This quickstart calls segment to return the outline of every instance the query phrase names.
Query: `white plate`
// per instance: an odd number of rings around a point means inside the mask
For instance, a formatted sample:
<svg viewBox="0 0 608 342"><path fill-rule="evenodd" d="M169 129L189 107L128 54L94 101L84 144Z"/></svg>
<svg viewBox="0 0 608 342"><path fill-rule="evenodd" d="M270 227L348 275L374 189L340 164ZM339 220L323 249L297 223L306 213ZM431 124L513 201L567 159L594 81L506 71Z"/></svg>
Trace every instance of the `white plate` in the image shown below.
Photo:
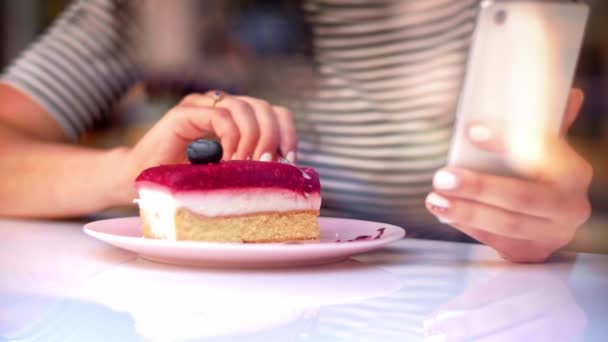
<svg viewBox="0 0 608 342"><path fill-rule="evenodd" d="M141 234L141 223L139 217L130 217L91 222L84 226L85 233L93 237L120 248L131 251L148 260L166 263L196 266L229 267L278 267L316 265L340 261L353 255L370 251L405 237L405 229L387 224L365 221L335 218L319 218L320 232L320 242L311 242L295 244L289 243L271 243L253 244L158 240L143 238ZM370 236L370 238L349 241L363 236ZM380 228L384 228L383 234L378 233Z"/></svg>

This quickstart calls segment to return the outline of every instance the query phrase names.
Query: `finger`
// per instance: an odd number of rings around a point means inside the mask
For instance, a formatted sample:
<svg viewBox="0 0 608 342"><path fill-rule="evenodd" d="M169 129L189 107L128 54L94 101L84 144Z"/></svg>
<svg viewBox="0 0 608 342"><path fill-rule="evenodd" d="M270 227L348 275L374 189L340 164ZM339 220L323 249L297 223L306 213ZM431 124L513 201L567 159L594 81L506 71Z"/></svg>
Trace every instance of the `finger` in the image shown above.
<svg viewBox="0 0 608 342"><path fill-rule="evenodd" d="M593 167L564 139L560 139L549 146L548 151L548 157L544 166L538 173L538 178L555 184L559 187L567 191L582 191L586 193L593 177Z"/></svg>
<svg viewBox="0 0 608 342"><path fill-rule="evenodd" d="M466 124L467 136L470 142L480 149L494 153L505 159L516 172L527 178L536 179L546 179L552 181L572 184L576 186L580 184L577 179L571 179L580 172L585 176L590 176L589 168L585 160L572 149L564 139L553 134L550 130L543 126L534 127L534 125L518 127L513 127L495 122L488 121L486 122L473 122ZM584 93L578 89L573 89L571 93L561 129L563 135L575 120L578 115L584 99Z"/></svg>
<svg viewBox="0 0 608 342"><path fill-rule="evenodd" d="M561 134L565 135L568 131L577 118L584 102L584 93L581 89L573 88L570 93L568 102L561 129Z"/></svg>
<svg viewBox="0 0 608 342"><path fill-rule="evenodd" d="M215 114L211 116L211 122L213 130L219 139L222 146L223 152L222 160L227 161L233 159L237 151L239 144L242 140L241 131L238 126L230 112L217 107Z"/></svg>
<svg viewBox="0 0 608 342"><path fill-rule="evenodd" d="M483 150L499 154L503 154L506 150L504 136L500 133L504 130L504 126L494 121L489 121L485 122L470 122L465 127L468 138L473 145Z"/></svg>
<svg viewBox="0 0 608 342"><path fill-rule="evenodd" d="M459 168L450 167L438 171L435 175L433 181L433 186L436 192L453 197L471 200L522 214L571 223L576 225L580 224L586 220L586 196L581 193L566 192L561 190L552 184L486 174Z"/></svg>
<svg viewBox="0 0 608 342"><path fill-rule="evenodd" d="M544 180L558 184L579 185L578 177L579 173L586 177L590 176L590 166L568 143L565 139L545 133L543 137L543 132L513 137L508 137L503 134L505 130L492 123L471 123L468 127L468 139L478 148L495 154L500 158L504 159L515 172L528 179Z"/></svg>
<svg viewBox="0 0 608 342"><path fill-rule="evenodd" d="M254 159L258 159L264 161L272 161L276 159L276 152L278 149L280 141L280 133L279 126L271 105L266 101L250 97L243 96L237 98L248 103L253 108L260 130L260 135L253 155Z"/></svg>
<svg viewBox="0 0 608 342"><path fill-rule="evenodd" d="M260 136L260 129L253 108L247 103L232 97L227 97L217 104L218 108L227 108L231 113L234 121L238 127L240 134L240 139L235 156L238 159L248 159L252 158L256 144Z"/></svg>
<svg viewBox="0 0 608 342"><path fill-rule="evenodd" d="M558 139L553 141L548 147L547 155L541 168L537 169L534 175L529 177L528 179L546 183L563 194L572 196L561 197L561 200L575 204L573 209L577 214L572 217L579 219L573 222L583 222L587 219L588 206L587 193L593 177L593 170L590 164L585 160L563 139ZM496 191L502 191L507 187L503 186L499 188L495 188ZM523 197L529 197L525 194Z"/></svg>
<svg viewBox="0 0 608 342"><path fill-rule="evenodd" d="M233 120L238 128L240 138L237 149L233 156L233 159L247 159L252 157L258 140L260 132L258 124L253 108L246 102L238 99L232 96L226 95L221 101L217 102L215 108L223 108L229 111L233 118ZM209 95L197 94L191 94L186 97L183 102L187 104L195 105L208 108L214 103Z"/></svg>
<svg viewBox="0 0 608 342"><path fill-rule="evenodd" d="M432 191L427 197L426 204L430 212L446 221L468 226L502 236L510 238L537 241L550 241L554 244L563 245L570 241L574 233L574 229L559 227L549 220L508 211L469 200L446 197Z"/></svg>
<svg viewBox="0 0 608 342"><path fill-rule="evenodd" d="M502 153L508 152L507 148L514 143L508 141L509 137L507 133L507 126L503 123L495 121L484 121L482 122L471 122L466 125L467 136L474 145L480 148L491 152ZM570 93L568 102L561 128L562 133L565 133L570 127L577 117L584 99L584 93L579 89L573 89ZM550 136L549 132L534 132L536 136L536 141L549 138ZM515 132L519 135L513 140L522 140L520 132Z"/></svg>
<svg viewBox="0 0 608 342"><path fill-rule="evenodd" d="M154 128L162 135L166 132L170 132L183 144L174 144L169 148L180 149L170 152L177 156L179 151L183 152L188 144L194 140L209 135L213 132L220 139L224 152L223 159L228 159L234 152L239 140L239 132L230 114L227 110L218 108L192 107L181 105L171 110L167 116ZM154 141L164 141L160 137Z"/></svg>
<svg viewBox="0 0 608 342"><path fill-rule="evenodd" d="M549 152L549 145L554 144L558 137L549 130L539 124L535 126L530 123L530 127L521 128L522 124L508 123L504 123L485 121L487 122L471 122L467 124L466 129L468 139L475 147L493 154L500 160L509 166L511 172L526 178L537 178L542 171L549 163L548 159L554 158Z"/></svg>
<svg viewBox="0 0 608 342"><path fill-rule="evenodd" d="M284 107L280 106L274 106L273 109L278 122L281 134L280 150L281 154L291 162L295 164L297 157L297 137L295 128L294 124L294 120L291 111Z"/></svg>

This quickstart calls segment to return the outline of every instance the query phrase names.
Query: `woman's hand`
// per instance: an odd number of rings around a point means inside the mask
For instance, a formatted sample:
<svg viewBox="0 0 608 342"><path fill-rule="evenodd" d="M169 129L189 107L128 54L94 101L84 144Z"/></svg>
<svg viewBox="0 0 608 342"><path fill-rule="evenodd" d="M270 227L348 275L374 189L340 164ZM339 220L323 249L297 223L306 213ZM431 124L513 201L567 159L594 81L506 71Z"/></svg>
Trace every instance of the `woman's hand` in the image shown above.
<svg viewBox="0 0 608 342"><path fill-rule="evenodd" d="M192 94L184 98L178 105L173 108L154 126L145 135L135 146L126 153L124 180L127 189L132 189L133 181L141 171L147 168L163 164L183 163L187 162L186 151L188 144L199 138L217 138L221 142L224 152L222 160L243 159L251 159L265 161L277 160L279 153L295 163L296 155L296 136L291 112L284 107L274 106L263 100L249 97L226 95L213 107L214 100L210 94ZM132 201L134 194L132 190L123 197L125 203Z"/></svg>
<svg viewBox="0 0 608 342"><path fill-rule="evenodd" d="M428 210L441 221L492 247L505 259L515 262L543 262L557 250L571 241L577 229L589 218L591 209L588 199L588 190L592 176L592 168L562 137L549 144L550 161L533 179L527 180L503 177L452 167L440 170L436 173L433 184L434 190L427 196L426 203ZM469 138L477 147L499 153L504 153L498 132L481 124L472 125L469 131L476 130ZM577 117L583 100L583 93L579 90L572 90L563 127L564 134Z"/></svg>

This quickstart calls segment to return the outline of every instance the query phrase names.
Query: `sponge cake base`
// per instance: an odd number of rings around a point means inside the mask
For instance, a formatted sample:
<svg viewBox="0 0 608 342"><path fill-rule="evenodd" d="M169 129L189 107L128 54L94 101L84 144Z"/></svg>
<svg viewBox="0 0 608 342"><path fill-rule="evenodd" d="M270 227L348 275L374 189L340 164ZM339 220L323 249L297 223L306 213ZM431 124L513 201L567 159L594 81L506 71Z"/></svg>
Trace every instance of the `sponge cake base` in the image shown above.
<svg viewBox="0 0 608 342"><path fill-rule="evenodd" d="M180 207L175 212L173 219L175 234L175 240L188 240L218 242L259 243L319 240L319 229L317 221L319 211L298 211L254 214L250 215L213 217L202 216ZM143 236L147 238L163 238L156 234L146 219L146 215L142 211L142 226Z"/></svg>

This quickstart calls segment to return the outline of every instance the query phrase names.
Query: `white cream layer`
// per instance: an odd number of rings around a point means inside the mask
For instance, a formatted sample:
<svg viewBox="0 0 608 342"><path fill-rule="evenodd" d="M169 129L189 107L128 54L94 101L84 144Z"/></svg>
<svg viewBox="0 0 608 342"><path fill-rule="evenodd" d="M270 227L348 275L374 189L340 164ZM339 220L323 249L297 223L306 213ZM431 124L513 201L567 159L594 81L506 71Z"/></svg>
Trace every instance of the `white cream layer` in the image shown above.
<svg viewBox="0 0 608 342"><path fill-rule="evenodd" d="M174 218L177 208L184 208L194 213L209 217L235 216L259 213L319 210L321 205L321 197L318 193L305 196L288 190L272 189L221 190L196 193L183 193L173 194L164 188L140 186L138 190L139 196L137 202L145 215L150 228L157 237L166 239L175 240L175 233Z"/></svg>

